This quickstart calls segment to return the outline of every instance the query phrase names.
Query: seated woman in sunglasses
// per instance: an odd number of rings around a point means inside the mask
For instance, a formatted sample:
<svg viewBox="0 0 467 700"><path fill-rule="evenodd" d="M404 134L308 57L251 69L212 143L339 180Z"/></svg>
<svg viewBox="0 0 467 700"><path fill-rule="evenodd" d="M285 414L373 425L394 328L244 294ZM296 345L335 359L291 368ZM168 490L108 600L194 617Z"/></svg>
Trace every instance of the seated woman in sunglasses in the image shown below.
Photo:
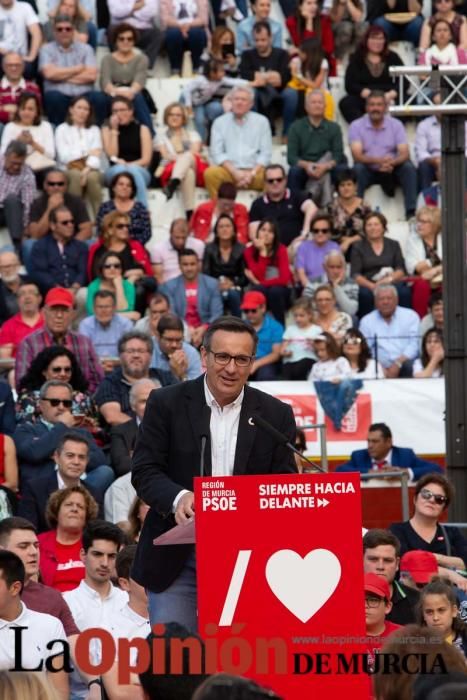
<svg viewBox="0 0 467 700"><path fill-rule="evenodd" d="M437 558L439 575L447 579L463 591L467 592L467 580L461 572L465 572L467 561L467 541L456 527L445 528L439 521L440 517L447 509L454 495L453 486L445 476L441 474L433 473L422 476L416 484L414 502L414 513L411 519L405 522L392 524L388 529L399 539L401 546L401 556L408 551L421 550L432 552Z"/></svg>
<svg viewBox="0 0 467 700"><path fill-rule="evenodd" d="M87 293L86 308L88 315L94 314L94 297L98 290L106 290L110 291L115 295L116 301L116 309L117 313L134 321L140 319L140 314L135 311L135 300L136 296L134 283L129 279L124 278L123 273L123 264L119 254L109 251L101 257L98 267L98 276L89 284Z"/></svg>
<svg viewBox="0 0 467 700"><path fill-rule="evenodd" d="M352 376L361 379L371 379L384 378L384 371L380 363L375 361L371 356L371 352L365 338L361 332L355 329L348 329L343 339L342 350L342 354L348 361L351 367L352 372Z"/></svg>
<svg viewBox="0 0 467 700"><path fill-rule="evenodd" d="M82 417L83 421L88 427L97 426L97 409L91 397L87 392L88 384L78 364L74 354L64 346L52 346L46 348L37 354L25 375L21 378L18 390L18 397L16 405L16 416L18 422L35 422L40 415L39 404L39 397L40 389L45 382L51 380L65 381L73 387L72 410L73 415Z"/></svg>

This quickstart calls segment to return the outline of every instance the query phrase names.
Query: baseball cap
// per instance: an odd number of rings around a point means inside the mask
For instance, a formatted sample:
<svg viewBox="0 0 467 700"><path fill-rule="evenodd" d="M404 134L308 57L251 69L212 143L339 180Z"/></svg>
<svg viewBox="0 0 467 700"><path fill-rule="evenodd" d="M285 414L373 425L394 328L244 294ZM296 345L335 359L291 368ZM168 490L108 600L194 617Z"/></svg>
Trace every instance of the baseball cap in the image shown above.
<svg viewBox="0 0 467 700"><path fill-rule="evenodd" d="M250 291L245 293L242 304L241 305L241 309L245 310L250 309L256 309L262 305L266 305L266 299L265 295L261 292L257 291Z"/></svg>
<svg viewBox="0 0 467 700"><path fill-rule="evenodd" d="M72 293L68 290L64 288L60 287L57 287L50 289L45 298L45 305L50 306L63 306L71 308L74 306L74 297Z"/></svg>
<svg viewBox="0 0 467 700"><path fill-rule="evenodd" d="M405 553L401 559L400 564L400 570L409 572L416 584L424 584L429 582L434 574L438 574L438 564L435 556L432 552L421 550L414 550Z"/></svg>
<svg viewBox="0 0 467 700"><path fill-rule="evenodd" d="M391 598L391 594L388 582L384 577L371 572L364 574L364 591L372 593L382 598L384 598L389 602Z"/></svg>

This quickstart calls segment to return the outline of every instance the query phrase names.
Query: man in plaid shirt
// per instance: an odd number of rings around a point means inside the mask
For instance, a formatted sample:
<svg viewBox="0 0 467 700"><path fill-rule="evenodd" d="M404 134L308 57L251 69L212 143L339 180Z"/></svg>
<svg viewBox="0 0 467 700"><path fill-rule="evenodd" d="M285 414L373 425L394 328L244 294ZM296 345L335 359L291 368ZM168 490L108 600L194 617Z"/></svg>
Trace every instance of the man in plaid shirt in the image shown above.
<svg viewBox="0 0 467 700"><path fill-rule="evenodd" d="M85 336L69 330L73 319L74 296L71 291L57 286L47 293L43 310L45 324L43 328L29 335L19 343L16 357L15 374L17 387L36 355L45 348L54 345L61 345L66 347L75 355L77 362L89 384L88 393L94 393L104 376L103 371L91 341Z"/></svg>
<svg viewBox="0 0 467 700"><path fill-rule="evenodd" d="M22 56L17 53L9 52L3 55L2 66L4 75L0 82L0 122L6 124L15 118L17 109L17 104L22 93L26 92L34 94L42 101L41 93L37 84L31 81L26 81L24 77L25 64Z"/></svg>
<svg viewBox="0 0 467 700"><path fill-rule="evenodd" d="M19 141L13 140L8 145L4 155L0 155L0 226L6 225L16 249L20 252L22 235L28 223L29 213L32 201L36 196L35 178L33 172L25 163L27 152L26 145Z"/></svg>

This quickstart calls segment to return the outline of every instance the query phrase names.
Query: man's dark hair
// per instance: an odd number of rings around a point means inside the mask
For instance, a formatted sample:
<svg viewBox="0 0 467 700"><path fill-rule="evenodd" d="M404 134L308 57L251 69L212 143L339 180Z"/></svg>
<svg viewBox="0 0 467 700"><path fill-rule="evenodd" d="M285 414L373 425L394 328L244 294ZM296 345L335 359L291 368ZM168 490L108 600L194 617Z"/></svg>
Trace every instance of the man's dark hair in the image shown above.
<svg viewBox="0 0 467 700"><path fill-rule="evenodd" d="M2 547L6 547L10 536L14 530L29 530L36 533L36 528L30 521L24 518L16 516L12 516L2 519L0 522L0 544Z"/></svg>
<svg viewBox="0 0 467 700"><path fill-rule="evenodd" d="M443 298L442 294L438 289L431 294L428 304L428 305L430 309L435 305L441 302L443 302Z"/></svg>
<svg viewBox="0 0 467 700"><path fill-rule="evenodd" d="M183 322L176 314L170 313L166 313L161 316L157 326L157 332L159 333L159 337L163 335L165 331L170 330L180 331L183 335L184 329Z"/></svg>
<svg viewBox="0 0 467 700"><path fill-rule="evenodd" d="M265 176L269 171L274 170L280 170L284 178L286 174L283 165L279 164L269 164L265 169Z"/></svg>
<svg viewBox="0 0 467 700"><path fill-rule="evenodd" d="M6 148L5 152L5 156L13 154L19 157L27 157L27 148L26 144L18 140L12 140Z"/></svg>
<svg viewBox="0 0 467 700"><path fill-rule="evenodd" d="M202 345L208 351L211 347L212 339L215 332L222 331L236 333L248 333L253 341L253 354L255 354L258 342L258 337L256 331L251 325L239 318L231 316L222 316L217 319L209 326L204 335Z"/></svg>
<svg viewBox="0 0 467 700"><path fill-rule="evenodd" d="M136 544L132 544L126 546L119 551L116 558L116 571L117 577L122 578L129 579L132 565L135 557L137 546Z"/></svg>
<svg viewBox="0 0 467 700"><path fill-rule="evenodd" d="M85 436L75 431L68 431L59 438L55 450L58 454L63 450L65 443L69 441L86 445L89 453L90 447L89 441L87 440Z"/></svg>
<svg viewBox="0 0 467 700"><path fill-rule="evenodd" d="M103 520L95 519L90 522L84 529L82 539L83 550L87 552L92 545L93 541L98 540L104 540L114 542L119 550L124 541L124 534L120 528L116 525Z"/></svg>
<svg viewBox="0 0 467 700"><path fill-rule="evenodd" d="M190 248L184 248L177 252L179 253L178 254L179 260L184 257L189 257L193 256L199 259L199 257L196 251Z"/></svg>
<svg viewBox="0 0 467 700"><path fill-rule="evenodd" d="M237 189L234 183L228 182L223 182L219 187L217 193L217 199L225 199L235 201L237 194Z"/></svg>
<svg viewBox="0 0 467 700"><path fill-rule="evenodd" d="M163 301L166 302L168 307L170 307L170 302L169 298L165 293L158 291L151 295L151 296L148 303L148 307L152 302L159 302Z"/></svg>
<svg viewBox="0 0 467 700"><path fill-rule="evenodd" d="M0 570L2 577L10 588L17 581L21 582L21 591L23 590L25 578L25 569L22 561L16 554L7 550L0 550Z"/></svg>
<svg viewBox="0 0 467 700"><path fill-rule="evenodd" d="M103 289L101 289L96 292L94 296L93 303L94 304L96 299L98 298L103 299L112 299L114 306L116 306L116 297L115 293L109 290Z"/></svg>
<svg viewBox="0 0 467 700"><path fill-rule="evenodd" d="M389 440L387 439L392 439L392 433L389 427L384 423L374 423L369 426L369 432L373 432L380 431L384 439Z"/></svg>
<svg viewBox="0 0 467 700"><path fill-rule="evenodd" d="M398 539L391 531L384 529L375 528L370 530L363 536L363 550L364 554L367 549L372 549L383 545L394 546L396 557L400 557L400 553L401 547Z"/></svg>
<svg viewBox="0 0 467 700"><path fill-rule="evenodd" d="M152 655L153 651L153 640L161 639L161 635L150 634L147 638L149 651L151 658L147 670L139 674L139 680L144 691L151 700L191 700L194 692L199 685L206 679L206 675L193 673L197 668L190 668L190 647L201 651L201 669L204 668L204 642L199 636L192 634L183 626L173 622L164 625L165 655L166 673L153 673L152 669L153 665ZM170 672L172 651L176 651L178 657L183 654L181 672ZM196 652L192 654L194 662L196 659ZM178 651L181 643L183 650Z"/></svg>
<svg viewBox="0 0 467 700"><path fill-rule="evenodd" d="M135 330L131 330L123 334L120 338L118 342L118 353L121 354L125 349L126 344L133 339L137 339L143 341L147 346L148 351L152 353L153 349L153 342L151 336L146 333L142 331Z"/></svg>
<svg viewBox="0 0 467 700"><path fill-rule="evenodd" d="M60 212L67 212L71 214L70 210L66 205L62 204L54 208L50 211L49 218L49 222L54 224L57 223L57 214Z"/></svg>
<svg viewBox="0 0 467 700"><path fill-rule="evenodd" d="M367 103L373 98L377 98L385 100L385 95L384 91L377 89L373 89L375 90L371 90L366 99L366 103Z"/></svg>
<svg viewBox="0 0 467 700"><path fill-rule="evenodd" d="M271 28L269 22L265 20L259 20L253 24L253 34L258 34L262 32L262 31L266 31L270 37L272 34Z"/></svg>

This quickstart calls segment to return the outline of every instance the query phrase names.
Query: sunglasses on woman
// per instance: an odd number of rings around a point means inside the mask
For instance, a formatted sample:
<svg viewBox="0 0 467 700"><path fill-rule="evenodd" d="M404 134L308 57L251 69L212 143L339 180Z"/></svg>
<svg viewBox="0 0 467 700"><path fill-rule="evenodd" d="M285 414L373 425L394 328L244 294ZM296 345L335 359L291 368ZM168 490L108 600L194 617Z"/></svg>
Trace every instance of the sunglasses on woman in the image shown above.
<svg viewBox="0 0 467 700"><path fill-rule="evenodd" d="M421 489L420 494L423 499L427 501L433 500L438 505L444 505L448 500L446 496L438 494L434 494L433 492L428 489Z"/></svg>

